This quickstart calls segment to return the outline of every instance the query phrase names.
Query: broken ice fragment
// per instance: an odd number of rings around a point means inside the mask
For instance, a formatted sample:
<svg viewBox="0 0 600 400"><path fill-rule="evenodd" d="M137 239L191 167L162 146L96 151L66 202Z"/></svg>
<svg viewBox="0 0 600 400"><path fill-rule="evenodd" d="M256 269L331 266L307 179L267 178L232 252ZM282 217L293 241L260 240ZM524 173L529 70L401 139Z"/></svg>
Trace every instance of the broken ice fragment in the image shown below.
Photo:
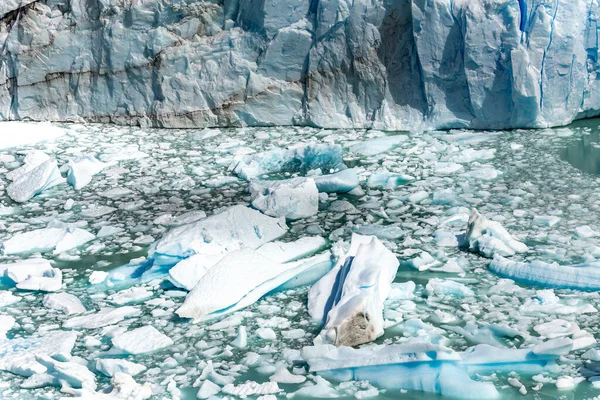
<svg viewBox="0 0 600 400"><path fill-rule="evenodd" d="M357 187L360 183L358 175L355 169L347 169L336 173L316 176L312 176L315 182L319 192L328 193L346 193Z"/></svg>
<svg viewBox="0 0 600 400"><path fill-rule="evenodd" d="M61 270L57 268L53 268L49 261L44 259L29 259L31 260L20 261L10 264L0 264L0 276L5 278L19 289L23 290L42 291L52 292L60 290L62 285L62 274Z"/></svg>
<svg viewBox="0 0 600 400"><path fill-rule="evenodd" d="M53 309L61 311L68 315L73 314L81 313L86 311L85 307L82 304L78 297L68 293L56 293L54 294L49 294L44 297L43 302L44 306Z"/></svg>
<svg viewBox="0 0 600 400"><path fill-rule="evenodd" d="M126 306L118 308L102 308L98 313L74 317L65 321L63 325L66 328L71 328L75 329L79 328L94 329L114 324L119 322L128 317L138 316L140 313L140 309L130 306Z"/></svg>
<svg viewBox="0 0 600 400"><path fill-rule="evenodd" d="M468 222L464 243L464 246L468 247L471 251L476 252L486 257L492 257L497 254L503 256L510 256L519 253L527 252L528 248L525 244L514 239L499 222L489 220L478 212L476 209L473 209Z"/></svg>
<svg viewBox="0 0 600 400"><path fill-rule="evenodd" d="M253 207L272 217L284 217L289 220L295 220L303 218L307 218L317 214L319 196L317 187L313 178L293 178L293 179L270 181L254 181L249 184L249 189L251 196L251 203Z"/></svg>
<svg viewBox="0 0 600 400"><path fill-rule="evenodd" d="M151 326L145 326L123 333L112 339L112 343L117 351L121 351L128 354L145 354L157 351L170 346L173 345L173 341L168 337L160 332L155 328Z"/></svg>
<svg viewBox="0 0 600 400"><path fill-rule="evenodd" d="M95 374L91 372L88 368L83 365L74 362L62 361L58 361L46 355L42 354L40 355L36 355L36 361L45 367L47 374L54 377L63 386L67 385L71 388L93 390L97 387Z"/></svg>
<svg viewBox="0 0 600 400"><path fill-rule="evenodd" d="M372 139L350 146L350 151L357 154L364 156L371 156L386 152L390 150L404 142L408 139L408 136L402 135L395 135L391 136L385 136Z"/></svg>
<svg viewBox="0 0 600 400"><path fill-rule="evenodd" d="M40 252L46 252L53 251L54 254L58 254L80 246L94 239L94 235L80 228L72 228L65 225L64 227L50 227L17 234L2 244L3 253L7 255Z"/></svg>
<svg viewBox="0 0 600 400"><path fill-rule="evenodd" d="M353 234L350 249L334 268L311 288L308 301L309 312L313 318L324 322L323 330L315 340L316 343L331 343L337 346L354 346L372 341L383 334L383 304L388 296L399 265L397 258L375 236L364 236Z"/></svg>
<svg viewBox="0 0 600 400"><path fill-rule="evenodd" d="M235 174L241 178L249 181L260 177L265 174L289 172L297 172L304 174L311 170L321 169L323 171L347 169L343 162L343 153L342 148L338 145L311 143L313 144L300 144L288 149L275 149L265 152L257 154L238 156L229 168Z"/></svg>
<svg viewBox="0 0 600 400"><path fill-rule="evenodd" d="M48 160L23 175L13 182L6 188L8 196L16 202L25 202L36 195L41 193L45 190L65 182L60 173L55 160Z"/></svg>
<svg viewBox="0 0 600 400"><path fill-rule="evenodd" d="M68 161L67 183L74 187L75 190L80 190L91 182L93 175L98 174L108 165L98 160L93 155L86 155Z"/></svg>
<svg viewBox="0 0 600 400"><path fill-rule="evenodd" d="M399 186L406 184L414 179L412 176L394 173L392 173L385 171L376 171L370 175L367 181L367 187L372 188L393 189Z"/></svg>
<svg viewBox="0 0 600 400"><path fill-rule="evenodd" d="M426 286L426 290L429 296L451 296L459 298L467 297L471 297L476 294L469 288L461 283L450 280L434 278L429 280L428 284Z"/></svg>
<svg viewBox="0 0 600 400"><path fill-rule="evenodd" d="M109 377L113 377L118 373L125 373L129 375L134 376L146 370L146 367L143 365L135 363L122 359L98 359L96 362L96 370Z"/></svg>
<svg viewBox="0 0 600 400"><path fill-rule="evenodd" d="M596 261L586 263L571 265L560 265L556 263L547 263L540 261L523 262L511 261L497 254L488 266L490 271L500 276L512 279L518 282L545 287L554 288L574 289L588 291L595 291L600 290L600 262Z"/></svg>

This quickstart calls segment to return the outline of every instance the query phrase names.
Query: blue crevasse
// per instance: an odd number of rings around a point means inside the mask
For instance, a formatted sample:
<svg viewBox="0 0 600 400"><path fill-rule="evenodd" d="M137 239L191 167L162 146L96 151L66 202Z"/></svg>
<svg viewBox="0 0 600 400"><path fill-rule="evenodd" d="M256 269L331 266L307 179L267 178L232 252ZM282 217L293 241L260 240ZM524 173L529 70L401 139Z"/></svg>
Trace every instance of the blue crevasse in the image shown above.
<svg viewBox="0 0 600 400"><path fill-rule="evenodd" d="M576 119L600 115L599 0L510 0L486 1L446 0L245 0L172 2L167 0L129 1L70 0L68 8L53 0L7 0L0 5L0 120L24 119L62 121L80 120L163 127L302 125L333 128L343 127L393 130L447 128L506 128L559 126Z"/></svg>

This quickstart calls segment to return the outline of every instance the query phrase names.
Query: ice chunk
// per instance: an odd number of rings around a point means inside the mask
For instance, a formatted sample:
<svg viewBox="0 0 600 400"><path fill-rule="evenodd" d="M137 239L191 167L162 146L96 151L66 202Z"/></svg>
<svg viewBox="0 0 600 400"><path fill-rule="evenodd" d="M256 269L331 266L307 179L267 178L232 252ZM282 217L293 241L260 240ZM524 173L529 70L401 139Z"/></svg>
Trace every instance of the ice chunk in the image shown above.
<svg viewBox="0 0 600 400"><path fill-rule="evenodd" d="M318 210L318 202L319 198L317 186L312 178L293 178L293 179L270 181L254 181L249 184L249 189L251 196L251 203L253 207L272 217L284 217L290 220L295 220L309 217L317 214Z"/></svg>
<svg viewBox="0 0 600 400"><path fill-rule="evenodd" d="M205 275L207 271L221 260L223 256L219 254L214 255L196 254L181 261L169 270L169 280L176 286L191 291L196 285L201 278Z"/></svg>
<svg viewBox="0 0 600 400"><path fill-rule="evenodd" d="M152 395L152 388L149 383L139 384L129 375L125 373L117 372L111 380L111 386L105 390L100 392L94 392L88 389L76 390L78 389L70 389L66 390L63 386L62 390L70 394L78 396L87 400L142 400L149 399ZM72 399L72 397L59 399L64 400Z"/></svg>
<svg viewBox="0 0 600 400"><path fill-rule="evenodd" d="M28 259L30 260L20 261L10 264L0 264L0 275L12 282L17 288L22 290L43 291L51 292L60 290L62 285L62 274L61 270L57 268L53 268L49 261L44 259Z"/></svg>
<svg viewBox="0 0 600 400"><path fill-rule="evenodd" d="M319 343L332 343L338 346L353 346L372 341L383 334L383 304L390 292L392 282L395 277L399 264L397 259L376 237L353 234L351 247L347 254L341 258L333 269L311 288L309 295L309 312L311 316L324 322L324 328L315 341Z"/></svg>
<svg viewBox="0 0 600 400"><path fill-rule="evenodd" d="M17 180L46 161L51 159L47 154L40 150L33 150L24 153L23 164L22 166L11 171L6 174L6 178L12 181Z"/></svg>
<svg viewBox="0 0 600 400"><path fill-rule="evenodd" d="M146 367L143 365L135 363L122 359L98 359L96 362L96 370L109 377L113 377L118 373L125 373L129 375L134 376L139 374L146 370Z"/></svg>
<svg viewBox="0 0 600 400"><path fill-rule="evenodd" d="M400 227L393 225L375 225L372 224L368 225L356 225L352 227L353 232L363 235L370 236L374 236L380 239L394 240L402 237L405 233Z"/></svg>
<svg viewBox="0 0 600 400"><path fill-rule="evenodd" d="M488 266L489 270L498 275L504 277L509 278L522 283L552 288L558 288L573 289L589 291L595 291L600 290L600 262L596 261L573 265L568 265L562 266L556 263L551 264L536 260L531 262L520 262L512 261L497 255Z"/></svg>
<svg viewBox="0 0 600 400"><path fill-rule="evenodd" d="M0 149L29 145L45 141L53 140L66 134L66 130L57 126L47 123L18 122L14 121L4 121L0 123L0 129L2 133L2 140L0 140Z"/></svg>
<svg viewBox="0 0 600 400"><path fill-rule="evenodd" d="M36 360L36 356L48 356L59 361L68 361L71 357L71 351L74 346L77 336L77 332L59 331L50 331L43 335L36 335L28 337L22 337L9 340L0 338L0 370L8 371L18 375L26 376L30 376L36 373L44 373L48 369Z"/></svg>
<svg viewBox="0 0 600 400"><path fill-rule="evenodd" d="M426 251L422 251L419 255L409 260L403 261L402 264L403 267L408 267L420 271L425 271L431 269L429 268L437 267L441 266L441 262L437 260Z"/></svg>
<svg viewBox="0 0 600 400"><path fill-rule="evenodd" d="M15 296L12 292L4 290L0 290L0 307L3 307L14 304L20 301L22 297Z"/></svg>
<svg viewBox="0 0 600 400"><path fill-rule="evenodd" d="M44 297L43 302L44 306L53 309L61 311L68 315L73 314L81 313L86 311L79 298L71 294L62 292L62 293L49 294Z"/></svg>
<svg viewBox="0 0 600 400"><path fill-rule="evenodd" d="M532 223L537 226L546 227L552 227L557 224L560 220L560 218L556 216L534 216Z"/></svg>
<svg viewBox="0 0 600 400"><path fill-rule="evenodd" d="M93 285L101 283L105 281L109 274L107 272L103 271L93 271L90 275L89 280L88 278L89 283Z"/></svg>
<svg viewBox="0 0 600 400"><path fill-rule="evenodd" d="M326 246L326 241L323 237L317 236L313 236L311 237L304 237L292 242L273 242L267 243L256 249L257 253L258 253L277 262L284 263L297 260L313 254L322 249Z"/></svg>
<svg viewBox="0 0 600 400"><path fill-rule="evenodd" d="M234 396L242 397L258 395L277 394L283 391L277 386L279 385L275 382L267 382L260 384L256 382L250 381L236 386L232 384L228 384L223 387L222 390L223 393L230 394Z"/></svg>
<svg viewBox="0 0 600 400"><path fill-rule="evenodd" d="M53 251L54 254L58 254L80 246L94 239L94 235L82 229L65 226L63 227L49 227L18 234L3 243L2 246L3 251L6 255L39 252L46 252Z"/></svg>
<svg viewBox="0 0 600 400"><path fill-rule="evenodd" d="M6 315L0 315L0 340L5 339L7 339L6 338L5 334L15 326L16 322L16 321L12 316Z"/></svg>
<svg viewBox="0 0 600 400"><path fill-rule="evenodd" d="M13 182L6 188L8 196L16 202L25 202L36 195L41 193L45 190L65 182L60 173L55 160L48 160L23 175Z"/></svg>
<svg viewBox="0 0 600 400"><path fill-rule="evenodd" d="M395 135L391 136L386 136L368 140L351 146L349 150L362 156L371 156L386 152L390 150L404 142L408 139L408 136L402 135Z"/></svg>
<svg viewBox="0 0 600 400"><path fill-rule="evenodd" d="M279 383L290 384L297 384L302 383L306 381L306 377L302 375L295 375L289 372L287 368L283 367L277 370L269 379L270 381Z"/></svg>
<svg viewBox="0 0 600 400"><path fill-rule="evenodd" d="M107 300L111 303L117 305L122 305L141 302L151 297L153 293L142 287L133 287L121 291L110 296Z"/></svg>
<svg viewBox="0 0 600 400"><path fill-rule="evenodd" d="M138 308L130 306L123 306L125 307L113 308L102 308L98 313L80 316L71 318L65 321L63 326L66 328L71 328L78 329L76 328L94 329L118 323L119 322L126 318L136 316L140 314L140 310Z"/></svg>
<svg viewBox="0 0 600 400"><path fill-rule="evenodd" d="M288 149L274 149L266 152L249 155L238 156L230 166L229 168L233 173L246 180L252 180L260 177L266 174L288 172L298 172L304 174L311 170L321 169L323 171L347 169L343 162L343 153L342 149L339 145L325 144L313 144L300 144Z"/></svg>
<svg viewBox="0 0 600 400"><path fill-rule="evenodd" d="M195 254L214 255L224 255L231 251L240 249L244 247L255 249L264 244L282 236L287 232L287 227L282 219L273 218L244 206L238 205L229 208L218 214L190 224L175 228L170 231L153 245L149 252L150 257L158 257L165 256L183 259Z"/></svg>
<svg viewBox="0 0 600 400"><path fill-rule="evenodd" d="M492 257L497 254L503 256L509 256L518 253L526 252L528 249L526 245L514 239L504 228L499 222L488 220L475 209L473 209L468 222L467 229L465 237L464 246L468 246L470 251L477 252L486 257Z"/></svg>
<svg viewBox="0 0 600 400"><path fill-rule="evenodd" d="M359 186L360 182L356 170L351 168L336 173L317 176L312 176L315 182L319 192L330 193L346 193Z"/></svg>
<svg viewBox="0 0 600 400"><path fill-rule="evenodd" d="M220 386L219 386L207 379L203 382L198 391L196 397L199 399L208 399L217 394L221 391L221 390Z"/></svg>
<svg viewBox="0 0 600 400"><path fill-rule="evenodd" d="M231 343L234 347L242 349L247 347L247 334L246 329L244 326L240 326L238 330L238 334L236 338Z"/></svg>
<svg viewBox="0 0 600 400"><path fill-rule="evenodd" d="M370 188L374 188L393 189L399 186L406 184L415 179L411 176L402 174L392 173L385 171L376 171L370 175L367 181L367 186Z"/></svg>
<svg viewBox="0 0 600 400"><path fill-rule="evenodd" d="M208 317L212 313L222 311L235 305L254 289L278 276L288 269L293 268L294 264L281 264L269 259L250 249L242 249L228 254L222 260L207 271L187 297L183 305L177 310L177 314L182 317L189 318L199 321Z"/></svg>
<svg viewBox="0 0 600 400"><path fill-rule="evenodd" d="M455 364L461 360L460 354L442 346L425 343L410 344L366 347L359 349L326 345L306 347L302 350L302 356L309 365L311 372L316 372L326 378L337 381L366 380L377 387L396 390L407 389L440 394L444 396L469 399L495 399L500 395L492 383L475 381Z"/></svg>
<svg viewBox="0 0 600 400"><path fill-rule="evenodd" d="M139 328L123 333L112 339L115 350L130 354L145 354L157 351L173 345L173 341L168 337L160 332L155 328L151 326L144 326Z"/></svg>
<svg viewBox="0 0 600 400"><path fill-rule="evenodd" d="M426 286L426 290L429 296L437 295L438 296L451 296L460 298L469 297L475 296L475 293L469 288L463 284L450 280L434 278L429 280L428 284Z"/></svg>
<svg viewBox="0 0 600 400"><path fill-rule="evenodd" d="M541 313L565 315L585 313L596 313L597 309L591 305L578 299L568 299L565 304L562 303L559 297L555 294L553 289L549 289L545 290L537 290L535 296L529 297L519 309L522 314L537 315Z"/></svg>
<svg viewBox="0 0 600 400"><path fill-rule="evenodd" d="M67 183L73 186L75 190L80 190L91 182L93 175L95 175L102 171L108 165L98 160L93 155L86 155L68 161Z"/></svg>
<svg viewBox="0 0 600 400"><path fill-rule="evenodd" d="M36 361L45 367L48 375L55 377L55 379L63 385L68 385L69 387L78 389L81 388L89 390L95 390L97 385L95 374L91 372L88 368L83 365L73 362L55 360L47 355L36 355Z"/></svg>

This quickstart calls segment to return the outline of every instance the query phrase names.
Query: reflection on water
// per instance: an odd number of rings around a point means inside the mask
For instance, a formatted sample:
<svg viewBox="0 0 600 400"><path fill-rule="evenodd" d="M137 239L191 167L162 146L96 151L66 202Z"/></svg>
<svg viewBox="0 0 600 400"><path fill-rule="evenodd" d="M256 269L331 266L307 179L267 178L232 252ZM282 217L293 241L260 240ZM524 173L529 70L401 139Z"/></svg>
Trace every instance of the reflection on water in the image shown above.
<svg viewBox="0 0 600 400"><path fill-rule="evenodd" d="M600 131L595 130L591 134L584 136L580 139L571 143L561 151L560 157L576 168L584 172L593 174L600 175Z"/></svg>

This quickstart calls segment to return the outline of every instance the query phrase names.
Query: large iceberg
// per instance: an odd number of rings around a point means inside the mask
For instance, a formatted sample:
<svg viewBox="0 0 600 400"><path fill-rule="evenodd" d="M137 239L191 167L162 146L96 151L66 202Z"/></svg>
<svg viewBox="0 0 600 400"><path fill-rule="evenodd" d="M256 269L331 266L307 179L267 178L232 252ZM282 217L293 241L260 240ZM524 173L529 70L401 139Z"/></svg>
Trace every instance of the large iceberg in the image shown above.
<svg viewBox="0 0 600 400"><path fill-rule="evenodd" d="M132 2L72 0L67 8L57 1L8 0L0 4L0 102L0 120L33 120L109 122L156 127L248 126L295 125L403 130L417 128L488 128L543 127L567 124L573 120L600 114L600 63L597 28L598 2L583 0L499 0L495 1L403 0L265 0L257 3L249 0L167 2L160 0Z"/></svg>
<svg viewBox="0 0 600 400"><path fill-rule="evenodd" d="M353 234L350 250L340 259L337 265L311 288L308 302L309 312L312 317L324 322L323 330L314 341L318 343L330 343L340 346L353 346L373 341L384 333L383 304L388 296L399 265L398 259L375 236L364 236Z"/></svg>

